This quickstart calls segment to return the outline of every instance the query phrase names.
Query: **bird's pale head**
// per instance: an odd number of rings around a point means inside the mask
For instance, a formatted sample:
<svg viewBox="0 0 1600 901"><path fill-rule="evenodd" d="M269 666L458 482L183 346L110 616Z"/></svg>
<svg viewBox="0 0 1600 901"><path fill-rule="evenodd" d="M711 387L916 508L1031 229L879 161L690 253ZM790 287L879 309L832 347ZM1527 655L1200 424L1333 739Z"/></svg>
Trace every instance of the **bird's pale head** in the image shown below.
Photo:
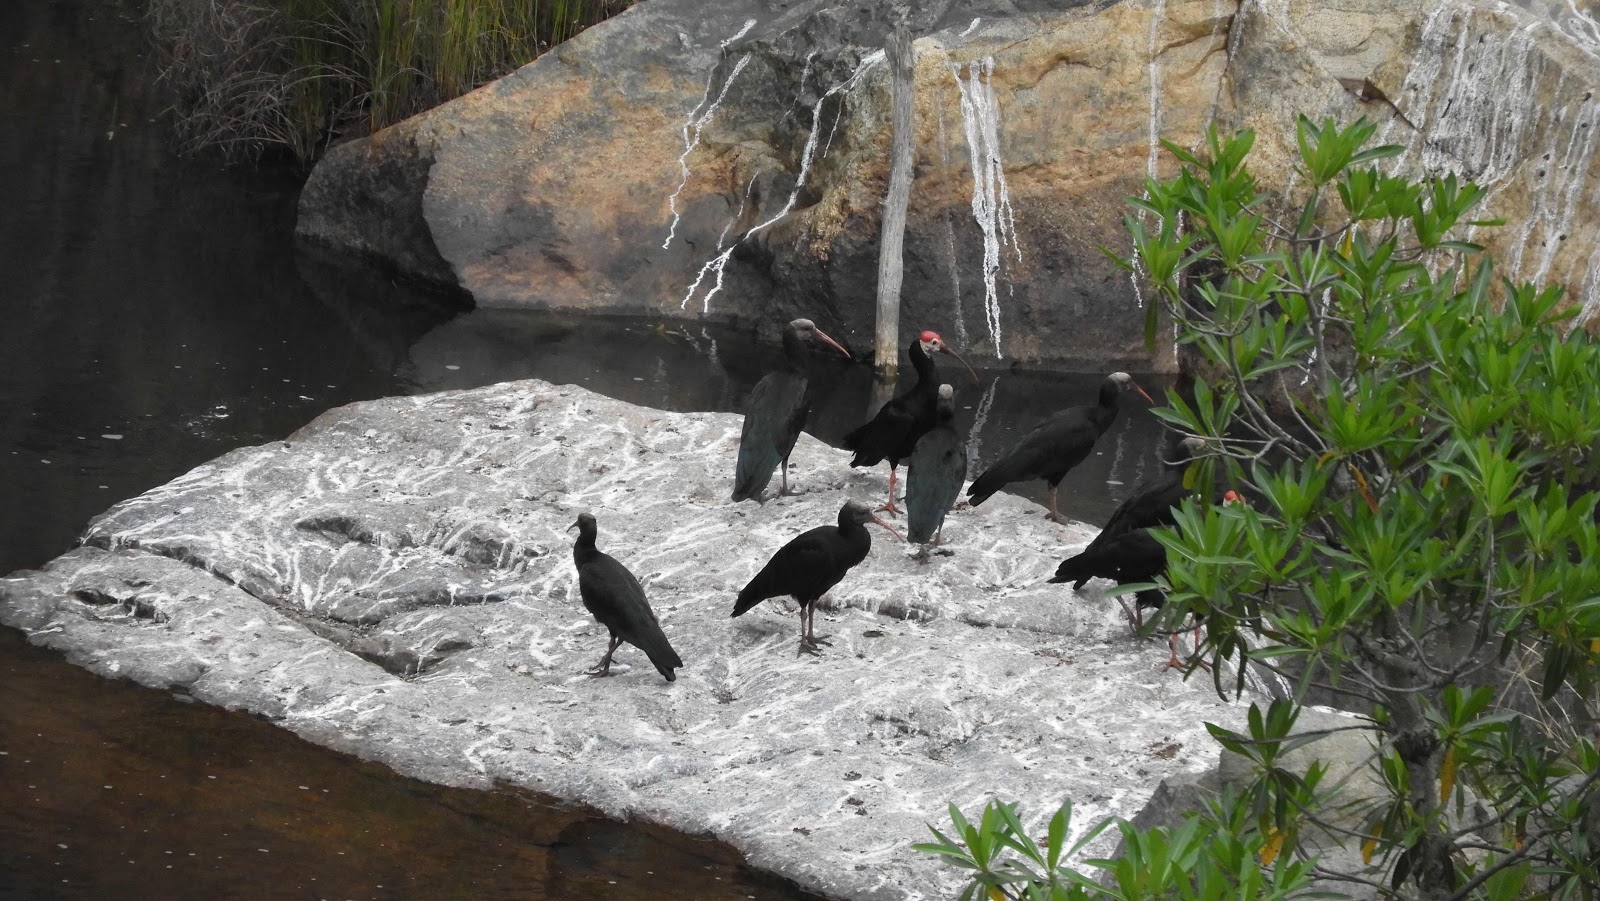
<svg viewBox="0 0 1600 901"><path fill-rule="evenodd" d="M1130 374L1119 371L1110 374L1106 379L1106 383L1114 386L1118 394L1131 389L1153 404L1154 400L1134 380Z"/></svg>
<svg viewBox="0 0 1600 901"><path fill-rule="evenodd" d="M876 515L872 507L863 501L853 499L846 502L840 512L840 525L842 526L847 522L863 525L870 523L876 524L887 530L898 539L905 541L902 535L891 525Z"/></svg>
<svg viewBox="0 0 1600 901"><path fill-rule="evenodd" d="M811 319L800 318L790 321L788 330L807 342L820 342L829 346L836 350L847 358L851 358L849 352L834 339L817 327Z"/></svg>

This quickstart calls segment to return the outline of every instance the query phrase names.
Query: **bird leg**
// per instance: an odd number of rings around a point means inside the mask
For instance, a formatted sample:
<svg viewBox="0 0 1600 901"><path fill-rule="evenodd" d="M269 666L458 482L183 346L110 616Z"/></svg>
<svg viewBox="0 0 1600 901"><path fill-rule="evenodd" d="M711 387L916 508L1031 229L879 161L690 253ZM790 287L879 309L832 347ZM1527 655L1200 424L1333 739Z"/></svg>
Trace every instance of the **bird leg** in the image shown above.
<svg viewBox="0 0 1600 901"><path fill-rule="evenodd" d="M585 672L589 676L604 677L609 675L609 670L615 650L620 646L622 639L616 635L612 635L609 640L607 651L594 669Z"/></svg>
<svg viewBox="0 0 1600 901"><path fill-rule="evenodd" d="M1142 625L1142 618L1137 606L1130 607L1123 596L1118 596L1116 600L1122 608L1129 623L1131 630L1136 634Z"/></svg>
<svg viewBox="0 0 1600 901"><path fill-rule="evenodd" d="M1049 507L1050 511L1049 518L1058 524L1066 525L1069 522L1060 514L1057 504L1057 493L1058 485L1051 485L1048 489Z"/></svg>
<svg viewBox="0 0 1600 901"><path fill-rule="evenodd" d="M879 508L880 511L885 511L897 516L900 512L895 502L896 496L897 472L897 464L891 463L891 469L889 481L888 498L886 504Z"/></svg>
<svg viewBox="0 0 1600 901"><path fill-rule="evenodd" d="M787 471L789 464L787 458L784 458L780 465L780 471L782 478L781 488L778 497L799 495L801 492L797 491L791 492L787 485Z"/></svg>
<svg viewBox="0 0 1600 901"><path fill-rule="evenodd" d="M833 643L825 637L819 637L814 634L814 626L815 604L805 604L801 609L802 634L799 653L820 654L820 645L830 645Z"/></svg>

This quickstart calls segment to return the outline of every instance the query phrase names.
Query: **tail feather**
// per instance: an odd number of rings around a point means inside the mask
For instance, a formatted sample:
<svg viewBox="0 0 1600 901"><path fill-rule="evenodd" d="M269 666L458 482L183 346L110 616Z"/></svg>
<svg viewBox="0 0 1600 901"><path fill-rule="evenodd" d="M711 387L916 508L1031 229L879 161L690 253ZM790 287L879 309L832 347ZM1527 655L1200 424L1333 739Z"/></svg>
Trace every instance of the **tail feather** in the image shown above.
<svg viewBox="0 0 1600 901"><path fill-rule="evenodd" d="M1009 480L1002 474L991 468L980 475L970 486L967 491L970 506L978 506L1007 484Z"/></svg>
<svg viewBox="0 0 1600 901"><path fill-rule="evenodd" d="M644 652L661 675L668 681L675 681L674 669L683 667L684 664L658 625L655 629L643 629L630 639L631 643Z"/></svg>
<svg viewBox="0 0 1600 901"><path fill-rule="evenodd" d="M1073 590L1081 589L1089 579L1099 574L1093 571L1093 558L1086 552L1066 559L1059 564L1055 574L1048 582L1053 583L1073 582Z"/></svg>
<svg viewBox="0 0 1600 901"><path fill-rule="evenodd" d="M759 500L762 493L768 485L777 466L781 464L781 460L772 447L751 447L741 444L736 470L736 476L732 499L736 502L752 498Z"/></svg>

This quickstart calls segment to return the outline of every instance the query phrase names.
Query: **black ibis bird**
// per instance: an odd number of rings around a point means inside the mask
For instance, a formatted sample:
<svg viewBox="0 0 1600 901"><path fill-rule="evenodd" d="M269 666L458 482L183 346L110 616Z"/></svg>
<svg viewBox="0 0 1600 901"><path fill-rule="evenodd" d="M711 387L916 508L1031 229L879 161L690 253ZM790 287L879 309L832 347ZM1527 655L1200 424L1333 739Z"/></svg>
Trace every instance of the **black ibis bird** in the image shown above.
<svg viewBox="0 0 1600 901"><path fill-rule="evenodd" d="M1071 407L1047 419L1027 434L973 481L967 492L971 505L977 506L1001 488L1012 482L1041 478L1046 480L1049 491L1050 519L1064 524L1057 505L1057 487L1065 475L1087 457L1098 438L1107 430L1117 417L1119 397L1130 388L1152 403L1151 399L1126 372L1113 372L1100 386L1097 404Z"/></svg>
<svg viewBox="0 0 1600 901"><path fill-rule="evenodd" d="M1076 590L1089 579L1097 577L1111 579L1119 585L1154 582L1157 577L1165 574L1167 567L1166 549L1148 530L1152 527L1130 528L1102 541L1103 532L1082 552L1062 562L1049 583L1073 582ZM1161 609L1167 598L1162 590L1152 587L1135 592L1135 602L1132 609L1119 597L1132 629L1142 628L1142 610ZM1182 668L1176 652L1177 638L1175 633L1169 636L1169 667ZM1229 489L1222 498L1222 504L1244 503L1243 497ZM1200 624L1198 616L1195 623L1197 644ZM1191 454L1199 449L1191 445L1188 449Z"/></svg>
<svg viewBox="0 0 1600 901"><path fill-rule="evenodd" d="M898 514L895 502L898 463L912 454L918 440L937 423L938 372L931 354L937 352L953 356L976 377L970 366L933 331L925 329L909 346L908 354L917 379L910 389L887 402L871 420L846 435L843 440L844 447L855 452L851 467L872 466L887 458L890 464L888 500L882 509Z"/></svg>
<svg viewBox="0 0 1600 901"><path fill-rule="evenodd" d="M1205 440L1190 435L1177 445L1175 456L1166 463L1165 471L1159 476L1142 484L1115 509L1105 526L1081 554L1093 555L1101 545L1126 532L1157 526L1175 525L1174 508L1193 493L1187 482L1188 466L1204 448ZM1074 557L1062 562L1056 575L1072 571ZM1093 574L1076 577L1072 588L1080 590Z"/></svg>
<svg viewBox="0 0 1600 901"><path fill-rule="evenodd" d="M1063 562L1049 582L1058 583L1076 580L1078 586L1092 577L1108 578L1120 585L1153 582L1166 571L1167 561L1166 548L1152 536L1146 527L1123 532ZM1121 597L1117 598L1135 631L1142 626L1142 610L1147 609L1160 609L1167 599L1162 589L1152 587L1137 591L1132 609ZM1176 634L1169 636L1169 667L1182 668L1176 653Z"/></svg>
<svg viewBox="0 0 1600 901"><path fill-rule="evenodd" d="M967 469L967 449L965 440L954 424L953 387L942 383L938 388L936 425L919 440L908 462L908 473L906 481L907 540L916 544L941 543L943 518L960 495Z"/></svg>
<svg viewBox="0 0 1600 901"><path fill-rule="evenodd" d="M584 512L571 527L580 530L572 551L579 575L579 590L584 607L610 632L608 650L590 675L608 676L613 654L624 640L642 650L666 680L675 681L674 669L684 665L664 634L639 582L625 566L596 548L597 523L594 515Z"/></svg>
<svg viewBox="0 0 1600 901"><path fill-rule="evenodd" d="M850 569L866 557L871 547L871 538L865 527L866 523L876 523L899 537L899 533L877 516L866 503L850 499L839 511L837 525L813 528L792 539L775 553L767 563L739 593L732 615L737 618L765 599L791 595L799 604L802 630L800 652L818 653L817 645L830 643L814 634L814 602L840 581Z"/></svg>
<svg viewBox="0 0 1600 901"><path fill-rule="evenodd" d="M788 459L810 412L808 388L810 364L809 346L816 341L832 347L849 359L849 353L840 344L816 327L811 320L802 318L790 321L783 334L784 364L781 368L767 374L756 384L749 398L742 429L732 500L759 499L776 467L783 466L780 496L788 494L787 483Z"/></svg>

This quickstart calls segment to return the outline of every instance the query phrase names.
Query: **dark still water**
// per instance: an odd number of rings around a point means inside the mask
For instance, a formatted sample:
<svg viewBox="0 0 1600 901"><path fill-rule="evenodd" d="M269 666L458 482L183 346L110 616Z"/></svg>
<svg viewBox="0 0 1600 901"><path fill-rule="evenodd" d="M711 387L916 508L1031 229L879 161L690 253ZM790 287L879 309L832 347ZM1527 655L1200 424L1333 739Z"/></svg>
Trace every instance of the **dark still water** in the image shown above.
<svg viewBox="0 0 1600 901"><path fill-rule="evenodd" d="M496 312L455 315L447 302L408 291L381 276L295 250L291 237L299 177L291 172L223 170L212 160L177 158L168 146L134 0L8 0L0 3L0 300L0 573L41 565L70 548L90 517L234 447L280 438L331 407L357 400L533 377L581 385L626 400L674 410L737 410L776 354L776 325L763 342L728 329ZM259 721L94 677L0 629L0 675L8 699L0 708L0 897L560 897L807 898L791 885L747 870L726 846L609 821L541 798L444 790L309 745ZM1056 408L1091 401L1102 374L988 373L974 383L952 363L942 366L985 460ZM1137 399L1094 456L1063 483L1063 513L1096 522L1157 463L1158 427ZM811 431L833 443L865 415L871 384L866 368L828 364Z"/></svg>

